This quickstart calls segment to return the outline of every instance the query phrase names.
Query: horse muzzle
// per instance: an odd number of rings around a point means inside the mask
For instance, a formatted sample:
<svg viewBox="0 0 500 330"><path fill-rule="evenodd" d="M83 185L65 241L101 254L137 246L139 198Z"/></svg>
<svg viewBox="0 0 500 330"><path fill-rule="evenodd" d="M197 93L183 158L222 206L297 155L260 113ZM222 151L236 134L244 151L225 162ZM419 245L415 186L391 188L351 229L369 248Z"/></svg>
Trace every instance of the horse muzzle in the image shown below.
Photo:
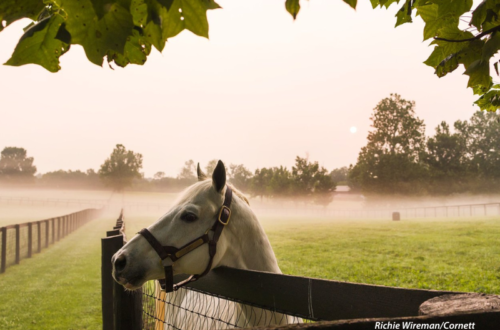
<svg viewBox="0 0 500 330"><path fill-rule="evenodd" d="M126 288L132 290L142 287L143 282L142 280L143 276L138 273L140 272L133 270L128 259L127 255L122 251L118 251L112 258L113 271L112 275L115 281Z"/></svg>

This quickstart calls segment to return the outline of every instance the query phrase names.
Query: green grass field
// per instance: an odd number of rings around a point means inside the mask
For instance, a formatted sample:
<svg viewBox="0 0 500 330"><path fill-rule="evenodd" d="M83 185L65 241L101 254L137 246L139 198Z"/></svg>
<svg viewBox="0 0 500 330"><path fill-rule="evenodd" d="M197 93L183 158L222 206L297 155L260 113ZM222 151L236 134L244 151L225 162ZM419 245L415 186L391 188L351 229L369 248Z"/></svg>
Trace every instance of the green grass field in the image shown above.
<svg viewBox="0 0 500 330"><path fill-rule="evenodd" d="M464 218L455 220L445 219L429 219L407 220L399 222L375 220L331 222L311 219L306 227L302 221L281 222L275 223L265 222L267 231L283 273L290 274L363 283L425 289L465 291L500 294L500 247L498 240L500 229L500 218Z"/></svg>
<svg viewBox="0 0 500 330"><path fill-rule="evenodd" d="M109 219L92 221L30 259L22 259L20 265L9 267L5 273L0 275L0 329L98 329L102 329L101 312L100 286L101 248L100 238L114 224L114 220Z"/></svg>
<svg viewBox="0 0 500 330"><path fill-rule="evenodd" d="M358 220L342 221L322 219L284 219L262 218L262 222L267 232L284 273L289 274L347 281L414 288L500 293L500 248L497 235L500 231L500 218L424 219L395 222L384 220ZM100 239L113 224L115 220L95 220L33 258L22 260L20 265L11 267L0 278L0 329L101 329L100 274ZM130 237L141 228L155 221L155 217L126 217L127 233Z"/></svg>

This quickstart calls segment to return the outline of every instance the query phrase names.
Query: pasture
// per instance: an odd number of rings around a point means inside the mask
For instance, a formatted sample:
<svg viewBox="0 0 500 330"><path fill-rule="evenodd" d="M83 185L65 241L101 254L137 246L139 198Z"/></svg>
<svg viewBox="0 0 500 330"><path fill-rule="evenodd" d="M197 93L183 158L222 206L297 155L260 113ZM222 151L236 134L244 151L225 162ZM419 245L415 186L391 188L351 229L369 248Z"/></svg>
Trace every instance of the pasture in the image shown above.
<svg viewBox="0 0 500 330"><path fill-rule="evenodd" d="M500 218L423 219L394 222L387 220L333 220L322 218L286 218L260 217L276 254L282 271L289 274L356 282L416 288L482 292L500 294L498 271L500 267L500 248L497 243L500 226ZM100 239L113 224L115 219L109 218L92 221L53 246L30 259L22 260L20 265L9 268L6 273L0 276L0 329L101 329L100 298ZM125 220L129 239L139 230L155 221L157 217L128 215L125 209Z"/></svg>

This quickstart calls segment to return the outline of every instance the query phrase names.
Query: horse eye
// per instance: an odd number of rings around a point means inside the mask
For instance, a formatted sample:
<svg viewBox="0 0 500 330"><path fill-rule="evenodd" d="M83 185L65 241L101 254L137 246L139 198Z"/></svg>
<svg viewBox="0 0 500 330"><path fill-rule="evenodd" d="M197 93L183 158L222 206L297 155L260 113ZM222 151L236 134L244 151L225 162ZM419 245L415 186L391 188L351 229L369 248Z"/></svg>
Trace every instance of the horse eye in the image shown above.
<svg viewBox="0 0 500 330"><path fill-rule="evenodd" d="M190 222L197 220L197 216L195 214L191 213L187 212L189 213L184 213L181 217L182 220Z"/></svg>

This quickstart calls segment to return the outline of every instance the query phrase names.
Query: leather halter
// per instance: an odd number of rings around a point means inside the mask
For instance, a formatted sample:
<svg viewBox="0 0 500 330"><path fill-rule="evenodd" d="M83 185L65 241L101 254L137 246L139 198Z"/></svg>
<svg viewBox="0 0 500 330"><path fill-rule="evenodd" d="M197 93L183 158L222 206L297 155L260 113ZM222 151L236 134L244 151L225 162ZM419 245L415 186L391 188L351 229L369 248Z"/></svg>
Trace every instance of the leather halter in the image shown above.
<svg viewBox="0 0 500 330"><path fill-rule="evenodd" d="M216 251L217 244L223 229L229 222L231 214L232 189L226 185L225 199L216 217L217 219L212 227L203 235L186 244L180 248L169 246L162 246L160 242L154 237L148 229L142 228L139 232L149 243L161 258L161 262L164 268L165 276L165 280L159 280L162 289L169 293L189 283L197 280L208 273L211 269ZM173 280L173 271L172 264L185 255L206 243L209 245L209 261L207 266L202 274L198 274L192 275L187 279L174 285ZM213 234L210 240L209 233L211 230Z"/></svg>

